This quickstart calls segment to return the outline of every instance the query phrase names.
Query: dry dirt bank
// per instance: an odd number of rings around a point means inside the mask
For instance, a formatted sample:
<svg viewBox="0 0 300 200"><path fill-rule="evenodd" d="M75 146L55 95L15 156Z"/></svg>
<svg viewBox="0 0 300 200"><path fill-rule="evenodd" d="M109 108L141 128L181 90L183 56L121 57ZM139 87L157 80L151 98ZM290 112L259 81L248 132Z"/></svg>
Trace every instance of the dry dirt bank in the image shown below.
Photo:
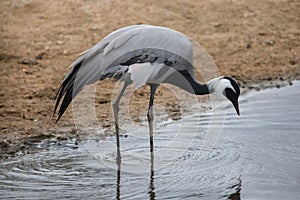
<svg viewBox="0 0 300 200"><path fill-rule="evenodd" d="M170 27L186 34L198 42L205 48L215 61L222 75L230 75L236 78L244 88L258 88L266 86L275 86L282 80L290 81L299 78L300 72L300 2L296 0L243 0L239 1L231 0L218 0L210 1L188 0L184 1L178 0L167 1L155 0L73 0L64 1L56 0L49 1L43 0L1 0L0 5L0 72L1 78L0 101L0 149L1 157L12 154L21 149L28 149L28 143L51 137L55 135L76 135L70 110L56 126L52 115L54 97L67 67L76 59L77 54L92 46L109 33L121 27L133 24L150 24ZM110 128L112 124L110 97L113 84L108 81L102 84L103 88L99 93L97 103L99 110L98 117L104 127ZM137 120L144 113L148 91L143 88L136 93L132 103L138 105L133 114ZM166 105L169 113L175 113L178 108L172 95L161 91L157 94L164 98L157 98L158 104Z"/></svg>

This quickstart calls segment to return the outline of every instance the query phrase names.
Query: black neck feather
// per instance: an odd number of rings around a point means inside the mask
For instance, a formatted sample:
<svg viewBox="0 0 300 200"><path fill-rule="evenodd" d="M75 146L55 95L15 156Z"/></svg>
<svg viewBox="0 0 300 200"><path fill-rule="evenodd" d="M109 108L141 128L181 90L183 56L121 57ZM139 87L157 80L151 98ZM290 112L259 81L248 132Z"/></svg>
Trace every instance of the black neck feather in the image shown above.
<svg viewBox="0 0 300 200"><path fill-rule="evenodd" d="M192 94L201 95L209 94L209 90L207 84L202 84L196 81L194 78L188 71L184 70L178 70L179 73L174 73L165 80L164 82L169 83L178 87Z"/></svg>

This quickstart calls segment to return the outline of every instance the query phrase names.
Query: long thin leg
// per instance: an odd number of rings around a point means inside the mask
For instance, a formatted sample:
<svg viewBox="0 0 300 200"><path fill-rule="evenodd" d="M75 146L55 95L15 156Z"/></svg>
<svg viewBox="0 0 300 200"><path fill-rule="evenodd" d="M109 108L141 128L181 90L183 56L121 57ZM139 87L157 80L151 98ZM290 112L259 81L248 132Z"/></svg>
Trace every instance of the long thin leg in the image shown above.
<svg viewBox="0 0 300 200"><path fill-rule="evenodd" d="M154 152L151 152L151 159L150 174L149 192L148 193L150 198L148 199L153 200L155 199L155 193L154 178Z"/></svg>
<svg viewBox="0 0 300 200"><path fill-rule="evenodd" d="M117 158L118 170L120 169L121 157L120 151L120 147L119 130L119 124L118 120L119 108L119 103L125 91L129 84L129 83L125 81L122 89L117 98L113 104L113 109L115 124L116 137L117 149Z"/></svg>
<svg viewBox="0 0 300 200"><path fill-rule="evenodd" d="M151 84L150 87L150 98L148 112L147 114L149 127L150 139L150 151L152 154L153 150L153 119L154 121L153 108L154 96L155 92L159 85L157 84Z"/></svg>
<svg viewBox="0 0 300 200"><path fill-rule="evenodd" d="M119 170L117 170L117 175L116 190L116 200L120 200L120 185L121 175L121 171Z"/></svg>

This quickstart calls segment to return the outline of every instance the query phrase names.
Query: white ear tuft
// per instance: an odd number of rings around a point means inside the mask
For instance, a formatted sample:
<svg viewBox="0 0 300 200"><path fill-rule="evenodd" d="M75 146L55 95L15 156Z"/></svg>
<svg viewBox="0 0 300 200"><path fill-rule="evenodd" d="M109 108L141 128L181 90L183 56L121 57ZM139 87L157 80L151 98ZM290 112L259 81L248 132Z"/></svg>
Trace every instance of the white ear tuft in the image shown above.
<svg viewBox="0 0 300 200"><path fill-rule="evenodd" d="M219 78L215 78L211 80L207 83L210 93L215 93L219 96L224 96L225 94L225 89L228 88L229 88L236 92L235 90L228 79L224 79L223 77L217 77Z"/></svg>

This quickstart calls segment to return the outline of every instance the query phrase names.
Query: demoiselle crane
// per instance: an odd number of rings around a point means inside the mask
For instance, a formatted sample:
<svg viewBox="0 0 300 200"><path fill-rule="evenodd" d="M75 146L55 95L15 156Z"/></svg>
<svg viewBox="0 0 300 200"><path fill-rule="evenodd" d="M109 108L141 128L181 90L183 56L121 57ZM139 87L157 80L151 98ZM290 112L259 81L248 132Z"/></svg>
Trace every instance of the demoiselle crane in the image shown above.
<svg viewBox="0 0 300 200"><path fill-rule="evenodd" d="M135 84L136 89L146 84L150 86L150 98L147 116L148 120L150 136L150 152L153 152L153 104L155 91L161 83L168 83L176 86L190 93L197 95L203 95L213 93L218 93L228 98L232 103L239 116L239 109L238 100L240 93L239 85L234 79L228 76L224 76L212 79L205 84L201 84L195 80L194 76L192 43L186 36L181 33L171 29L163 27L148 25L133 25L116 30L107 36L93 47L82 53L80 57L72 64L57 93L54 114L55 114L59 105L57 121L61 118L67 108L76 95L83 89L85 85L91 84L106 78L110 78L118 80L122 80L124 84L113 105L113 111L115 124L117 151L117 160L120 160L119 122L118 124L119 103L126 89L131 84Z"/></svg>

